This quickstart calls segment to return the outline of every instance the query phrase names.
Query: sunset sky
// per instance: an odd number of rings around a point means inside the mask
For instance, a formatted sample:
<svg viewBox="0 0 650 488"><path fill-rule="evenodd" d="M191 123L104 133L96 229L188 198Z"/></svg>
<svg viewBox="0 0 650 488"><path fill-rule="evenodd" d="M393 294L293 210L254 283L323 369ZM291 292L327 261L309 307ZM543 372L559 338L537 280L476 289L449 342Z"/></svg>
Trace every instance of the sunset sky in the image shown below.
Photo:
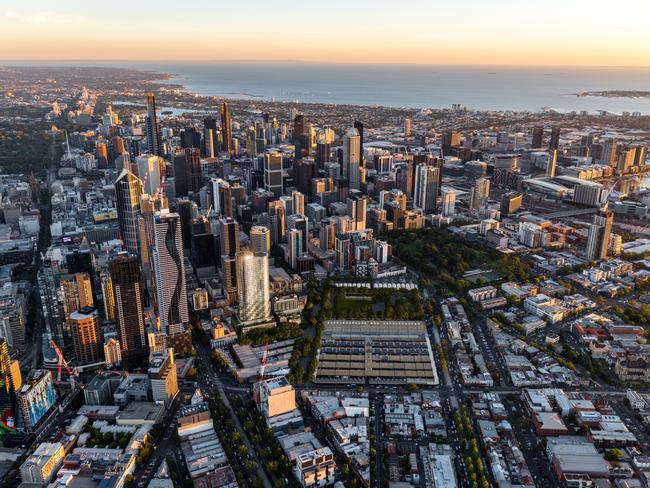
<svg viewBox="0 0 650 488"><path fill-rule="evenodd" d="M327 2L276 0L244 0L232 2L217 0L170 1L162 0L95 2L71 0L0 2L0 60L38 60L286 60L355 63L480 64L626 66L650 66L650 31L642 25L650 18L650 0L544 0L540 1L502 0L331 0Z"/></svg>

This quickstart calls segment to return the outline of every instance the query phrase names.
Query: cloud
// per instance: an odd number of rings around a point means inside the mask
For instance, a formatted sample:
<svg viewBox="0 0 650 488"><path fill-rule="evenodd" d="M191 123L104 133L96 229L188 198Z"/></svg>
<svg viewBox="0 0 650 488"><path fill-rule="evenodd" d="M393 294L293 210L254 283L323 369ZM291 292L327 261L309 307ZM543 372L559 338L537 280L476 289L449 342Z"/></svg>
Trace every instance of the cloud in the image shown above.
<svg viewBox="0 0 650 488"><path fill-rule="evenodd" d="M82 15L55 12L53 11L41 11L28 13L24 12L17 12L12 11L6 12L5 16L23 23L39 26L41 25L62 24L79 24L84 23L87 19Z"/></svg>

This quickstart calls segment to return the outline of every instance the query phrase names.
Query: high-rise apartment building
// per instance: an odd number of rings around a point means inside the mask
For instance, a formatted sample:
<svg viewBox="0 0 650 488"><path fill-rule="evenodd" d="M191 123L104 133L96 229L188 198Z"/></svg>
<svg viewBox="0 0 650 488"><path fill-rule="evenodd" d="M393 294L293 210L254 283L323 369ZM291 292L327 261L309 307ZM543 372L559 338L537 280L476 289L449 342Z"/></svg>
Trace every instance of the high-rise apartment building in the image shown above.
<svg viewBox="0 0 650 488"><path fill-rule="evenodd" d="M351 218L353 222L353 230L366 230L366 217L368 197L364 195L361 191L351 190L348 195L347 200L347 213Z"/></svg>
<svg viewBox="0 0 650 488"><path fill-rule="evenodd" d="M440 168L426 164L418 164L415 169L414 198L414 207L421 210L425 213L433 213L437 207L437 198L439 190Z"/></svg>
<svg viewBox="0 0 650 488"><path fill-rule="evenodd" d="M147 102L146 131L147 147L149 153L158 156L164 156L163 145L160 127L156 111L155 95L152 93L147 93Z"/></svg>
<svg viewBox="0 0 650 488"><path fill-rule="evenodd" d="M148 372L151 386L152 400L157 403L163 403L167 405L175 398L179 391L177 375L174 359L174 353L173 348L169 348L160 352L150 354L149 365Z"/></svg>
<svg viewBox="0 0 650 488"><path fill-rule="evenodd" d="M251 251L257 254L265 253L268 254L270 250L271 244L271 235L270 228L265 226L252 226L250 233L250 247Z"/></svg>
<svg viewBox="0 0 650 488"><path fill-rule="evenodd" d="M152 196L156 195L161 184L161 157L150 155L141 155L136 158L136 162L138 170L138 176L142 182L144 192Z"/></svg>
<svg viewBox="0 0 650 488"><path fill-rule="evenodd" d="M232 129L232 124L231 117L230 108L227 102L223 102L220 109L221 121L222 145L223 151L230 154L233 152Z"/></svg>
<svg viewBox="0 0 650 488"><path fill-rule="evenodd" d="M94 307L94 302L91 281L88 273L62 274L59 280L64 313L64 319L67 323L71 314L76 311L88 307Z"/></svg>
<svg viewBox="0 0 650 488"><path fill-rule="evenodd" d="M158 312L160 320L160 327L168 336L184 332L189 319L184 262L184 255L179 214L171 213L166 209L155 213L154 218L154 243L153 256Z"/></svg>
<svg viewBox="0 0 650 488"><path fill-rule="evenodd" d="M120 232L122 240L127 251L133 254L138 254L140 249L139 242L139 224L140 202L141 196L143 192L143 186L141 180L129 170L124 169L118 177L115 183L116 203L118 222Z"/></svg>
<svg viewBox="0 0 650 488"><path fill-rule="evenodd" d="M362 163L361 144L361 138L357 129L355 128L350 128L344 136L343 139L343 157L342 172L344 177L348 178L351 189L360 189L361 179L361 167Z"/></svg>
<svg viewBox="0 0 650 488"><path fill-rule="evenodd" d="M239 315L241 323L248 323L268 320L270 316L269 279L268 257L266 253L254 253L251 251L239 251L236 256L237 266L237 279L239 299Z"/></svg>
<svg viewBox="0 0 650 488"><path fill-rule="evenodd" d="M69 325L74 347L76 361L78 365L96 364L103 361L102 353L103 349L100 338L100 320L98 311L91 307L86 307L72 313L69 318Z"/></svg>
<svg viewBox="0 0 650 488"><path fill-rule="evenodd" d="M605 204L594 216L593 221L589 228L586 251L586 256L589 261L605 259L607 255L613 221L613 213Z"/></svg>
<svg viewBox="0 0 650 488"><path fill-rule="evenodd" d="M139 260L136 256L123 254L118 256L109 262L109 269L112 286L112 293L114 308L114 317L116 321L121 353L125 357L143 354L146 350L144 306L144 283L140 268Z"/></svg>
<svg viewBox="0 0 650 488"><path fill-rule="evenodd" d="M282 154L278 151L267 151L264 155L264 188L265 190L273 193L275 197L281 196L283 192L283 163Z"/></svg>

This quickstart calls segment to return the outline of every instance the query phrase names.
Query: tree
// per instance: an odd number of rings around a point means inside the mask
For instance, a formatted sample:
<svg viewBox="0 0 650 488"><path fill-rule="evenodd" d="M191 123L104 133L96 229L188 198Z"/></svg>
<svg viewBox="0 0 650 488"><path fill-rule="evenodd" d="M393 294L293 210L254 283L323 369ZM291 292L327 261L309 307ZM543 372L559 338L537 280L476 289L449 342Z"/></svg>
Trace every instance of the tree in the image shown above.
<svg viewBox="0 0 650 488"><path fill-rule="evenodd" d="M416 384L414 383L409 383L408 385L407 383L406 390L409 392L413 392L417 390L418 388Z"/></svg>
<svg viewBox="0 0 650 488"><path fill-rule="evenodd" d="M197 369L193 367L191 367L188 371L186 375L186 379L193 381L196 379L197 375Z"/></svg>

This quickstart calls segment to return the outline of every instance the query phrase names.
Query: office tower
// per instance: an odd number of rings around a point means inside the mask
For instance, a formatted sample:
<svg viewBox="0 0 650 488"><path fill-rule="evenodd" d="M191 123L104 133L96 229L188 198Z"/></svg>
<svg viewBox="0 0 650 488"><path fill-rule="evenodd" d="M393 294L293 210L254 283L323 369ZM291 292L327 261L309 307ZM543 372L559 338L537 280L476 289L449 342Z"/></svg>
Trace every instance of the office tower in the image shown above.
<svg viewBox="0 0 650 488"><path fill-rule="evenodd" d="M146 134L148 153L159 156L164 156L161 132L156 112L155 95L152 93L148 93L147 98Z"/></svg>
<svg viewBox="0 0 650 488"><path fill-rule="evenodd" d="M265 226L252 226L250 233L250 250L256 254L269 253L271 245L271 235L270 228Z"/></svg>
<svg viewBox="0 0 650 488"><path fill-rule="evenodd" d="M92 307L85 307L72 313L69 318L69 325L74 347L76 361L78 365L96 364L103 360L101 352L102 348L100 344L100 328L98 311Z"/></svg>
<svg viewBox="0 0 650 488"><path fill-rule="evenodd" d="M102 296L102 299L104 307L104 317L106 321L114 321L114 301L112 281L109 273L102 272L100 275L100 280Z"/></svg>
<svg viewBox="0 0 650 488"><path fill-rule="evenodd" d="M268 203L269 224L271 231L271 240L273 245L277 245L285 240L285 218L286 214L281 201L277 200Z"/></svg>
<svg viewBox="0 0 650 488"><path fill-rule="evenodd" d="M293 209L293 201L292 197L287 195L282 195L279 199L283 206L285 215L291 215L295 213Z"/></svg>
<svg viewBox="0 0 650 488"><path fill-rule="evenodd" d="M296 230L300 231L301 235L301 248L303 253L307 253L308 237L308 220L305 215L295 214L287 216L286 220L287 230Z"/></svg>
<svg viewBox="0 0 650 488"><path fill-rule="evenodd" d="M163 403L168 406L179 392L177 374L174 358L174 351L172 347L166 350L150 354L148 372L151 386L152 400L157 403Z"/></svg>
<svg viewBox="0 0 650 488"><path fill-rule="evenodd" d="M187 197L190 193L197 194L202 186L202 179L200 155L199 150L194 148L176 149L172 160L174 175L174 185L176 197Z"/></svg>
<svg viewBox="0 0 650 488"><path fill-rule="evenodd" d="M189 321L184 262L184 255L179 214L171 213L167 209L154 213L154 242L153 255L158 311L160 322L160 329L168 335L172 335L185 332L185 326Z"/></svg>
<svg viewBox="0 0 650 488"><path fill-rule="evenodd" d="M264 155L264 188L265 190L273 193L275 197L281 196L283 192L283 164L282 153L275 151L267 151Z"/></svg>
<svg viewBox="0 0 650 488"><path fill-rule="evenodd" d="M121 236L125 249L132 254L139 254L139 226L138 222L140 209L140 199L143 192L143 186L140 179L128 170L124 169L118 177L115 183L116 203L118 223Z"/></svg>
<svg viewBox="0 0 650 488"><path fill-rule="evenodd" d="M114 308L114 316L116 321L121 353L125 357L136 355L146 351L144 305L144 281L140 271L140 264L137 256L122 254L109 262L109 271L111 279Z"/></svg>
<svg viewBox="0 0 650 488"><path fill-rule="evenodd" d="M191 230L191 262L197 272L202 268L210 268L208 272L213 273L217 267L218 261L215 245L215 239L210 222L206 217L201 215L192 221Z"/></svg>
<svg viewBox="0 0 650 488"><path fill-rule="evenodd" d="M239 223L231 218L221 218L218 223L220 240L221 269L224 294L225 294L230 304L235 303L238 297L237 292L237 275L236 254L240 251L239 228Z"/></svg>
<svg viewBox="0 0 650 488"><path fill-rule="evenodd" d="M413 194L414 170L413 161L403 161L395 164L396 180L395 184L398 189L405 193L407 198L411 198Z"/></svg>
<svg viewBox="0 0 650 488"><path fill-rule="evenodd" d="M94 306L93 295L90 277L87 273L75 273L73 274L64 274L60 276L60 285L65 321L69 321L70 315L74 312L81 309Z"/></svg>
<svg viewBox="0 0 650 488"><path fill-rule="evenodd" d="M293 138L294 144L297 139L300 136L308 133L308 127L309 123L307 121L306 117L302 114L296 114L293 119Z"/></svg>
<svg viewBox="0 0 650 488"><path fill-rule="evenodd" d="M316 146L315 161L318 167L318 168L322 168L325 163L330 162L330 157L331 147L330 143L325 142L323 137L317 142Z"/></svg>
<svg viewBox="0 0 650 488"><path fill-rule="evenodd" d="M320 229L319 233L320 245L321 250L326 252L334 249L335 241L336 229L336 225L334 221L330 219L323 219L320 224Z"/></svg>
<svg viewBox="0 0 650 488"><path fill-rule="evenodd" d="M379 175L386 175L392 172L393 170L394 159L392 155L374 155L374 163L375 169Z"/></svg>
<svg viewBox="0 0 650 488"><path fill-rule="evenodd" d="M221 112L220 110L221 119L221 123L222 141L223 151L232 154L233 152L232 129L231 117L230 108L227 102L223 102L221 106Z"/></svg>
<svg viewBox="0 0 650 488"><path fill-rule="evenodd" d="M239 318L242 323L247 323L268 320L270 316L269 283L269 278L268 257L266 253L254 253L251 251L241 251L236 254L237 268L237 285L239 297Z"/></svg>
<svg viewBox="0 0 650 488"><path fill-rule="evenodd" d="M287 247L288 245L289 264L292 269L297 269L298 257L304 253L302 232L298 229L290 229L286 231Z"/></svg>
<svg viewBox="0 0 650 488"><path fill-rule="evenodd" d="M557 161L557 151L556 149L553 149L549 150L549 155L546 168L546 177L551 177L551 178L555 176L556 165Z"/></svg>
<svg viewBox="0 0 650 488"><path fill-rule="evenodd" d="M198 217L198 209L196 203L186 199L177 200L177 213L179 214L181 226L181 232L183 243L183 248L188 250L191 246L191 241L192 237L191 228L192 222L197 215Z"/></svg>
<svg viewBox="0 0 650 488"><path fill-rule="evenodd" d="M364 141L364 126L362 122L358 120L354 120L353 126L357 131L359 135L360 160L361 159L363 159Z"/></svg>
<svg viewBox="0 0 650 488"><path fill-rule="evenodd" d="M204 143L203 141L204 149L204 153L207 158L212 158L216 156L218 152L217 126L217 122L215 118L211 117L204 118Z"/></svg>
<svg viewBox="0 0 650 488"><path fill-rule="evenodd" d="M455 215L455 210L456 192L452 190L447 190L442 192L442 215L445 217L451 217Z"/></svg>
<svg viewBox="0 0 650 488"><path fill-rule="evenodd" d="M437 207L437 199L439 188L440 172L440 168L424 164L418 164L415 169L414 198L414 207L421 210L425 213L433 213Z"/></svg>
<svg viewBox="0 0 650 488"><path fill-rule="evenodd" d="M98 141L96 144L96 153L98 168L100 169L104 169L108 168L108 146L106 142L102 141Z"/></svg>
<svg viewBox="0 0 650 488"><path fill-rule="evenodd" d="M452 149L461 146L461 134L458 132L448 132L443 134L441 144L441 148L444 155L448 155Z"/></svg>
<svg viewBox="0 0 650 488"><path fill-rule="evenodd" d="M404 130L405 138L408 139L411 137L411 119L407 117L404 122Z"/></svg>
<svg viewBox="0 0 650 488"><path fill-rule="evenodd" d="M635 160L636 154L636 148L632 147L620 146L619 151L618 158L616 168L618 174L621 175L628 173L630 169L633 165Z"/></svg>
<svg viewBox="0 0 650 488"><path fill-rule="evenodd" d="M224 180L220 178L211 178L210 184L211 188L212 197L211 206L211 213L217 215L223 215L223 209L224 205L223 198L223 188L229 186L229 183Z"/></svg>
<svg viewBox="0 0 650 488"><path fill-rule="evenodd" d="M309 195L311 194L311 182L316 177L318 172L317 169L316 164L312 158L304 158L294 162L293 167L293 174L294 184L297 189L304 194Z"/></svg>
<svg viewBox="0 0 650 488"><path fill-rule="evenodd" d="M299 191L293 191L291 195L293 213L300 214L305 214L305 198L304 194Z"/></svg>
<svg viewBox="0 0 650 488"><path fill-rule="evenodd" d="M350 188L355 189L360 189L360 177L361 155L360 136L356 128L350 128L344 136L343 139L343 156L342 173L344 177L349 179L350 183Z"/></svg>
<svg viewBox="0 0 650 488"><path fill-rule="evenodd" d="M366 230L366 218L367 202L368 198L361 192L357 190L351 190L348 195L347 200L347 213L351 218L353 222L353 230Z"/></svg>
<svg viewBox="0 0 650 488"><path fill-rule="evenodd" d="M295 159L298 160L302 158L309 157L311 156L311 146L309 134L299 134L294 138L294 142L295 150L294 148L295 155Z"/></svg>
<svg viewBox="0 0 650 488"><path fill-rule="evenodd" d="M586 256L589 261L605 259L607 255L613 221L613 213L604 204L595 215L592 223L589 228L586 252Z"/></svg>
<svg viewBox="0 0 650 488"><path fill-rule="evenodd" d="M635 166L637 166L645 164L646 159L647 155L647 146L643 144L639 144L639 145L634 146L635 150L635 156L633 164Z"/></svg>
<svg viewBox="0 0 650 488"><path fill-rule="evenodd" d="M336 264L340 271L344 271L349 270L351 266L351 235L348 233L337 232L335 239L335 248Z"/></svg>
<svg viewBox="0 0 650 488"><path fill-rule="evenodd" d="M512 191L514 192L508 192L502 195L501 201L500 212L502 217L506 217L514 213L520 209L523 201L523 197L521 193Z"/></svg>
<svg viewBox="0 0 650 488"><path fill-rule="evenodd" d="M472 187L470 197L470 210L477 210L488 207L487 206L490 190L490 180L487 178L480 178L476 180L474 187Z"/></svg>
<svg viewBox="0 0 650 488"><path fill-rule="evenodd" d="M240 232L239 223L235 220L231 218L221 218L218 223L219 229L221 255L224 256L235 257L236 253L240 251Z"/></svg>
<svg viewBox="0 0 650 488"><path fill-rule="evenodd" d="M561 137L561 131L560 127L554 127L551 129L551 133L549 143L549 149L551 150L555 150L559 149L560 135Z"/></svg>
<svg viewBox="0 0 650 488"><path fill-rule="evenodd" d="M144 192L152 196L156 195L161 185L161 160L158 156L146 155L136 157L136 162L138 170L138 176L143 183L144 188Z"/></svg>
<svg viewBox="0 0 650 488"><path fill-rule="evenodd" d="M600 161L603 164L611 166L616 166L618 150L618 142L614 139L607 139L604 144L602 157Z"/></svg>
<svg viewBox="0 0 650 488"><path fill-rule="evenodd" d="M124 143L124 139L120 136L116 136L111 138L111 153L114 162L118 156L122 155L127 152L126 147ZM121 165L120 168L121 170Z"/></svg>
<svg viewBox="0 0 650 488"><path fill-rule="evenodd" d="M182 149L194 148L200 151L201 143L201 135L198 130L194 127L187 127L180 132L180 140Z"/></svg>
<svg viewBox="0 0 650 488"><path fill-rule="evenodd" d="M534 127L532 131L532 139L531 148L542 148L543 139L544 131L543 127Z"/></svg>

